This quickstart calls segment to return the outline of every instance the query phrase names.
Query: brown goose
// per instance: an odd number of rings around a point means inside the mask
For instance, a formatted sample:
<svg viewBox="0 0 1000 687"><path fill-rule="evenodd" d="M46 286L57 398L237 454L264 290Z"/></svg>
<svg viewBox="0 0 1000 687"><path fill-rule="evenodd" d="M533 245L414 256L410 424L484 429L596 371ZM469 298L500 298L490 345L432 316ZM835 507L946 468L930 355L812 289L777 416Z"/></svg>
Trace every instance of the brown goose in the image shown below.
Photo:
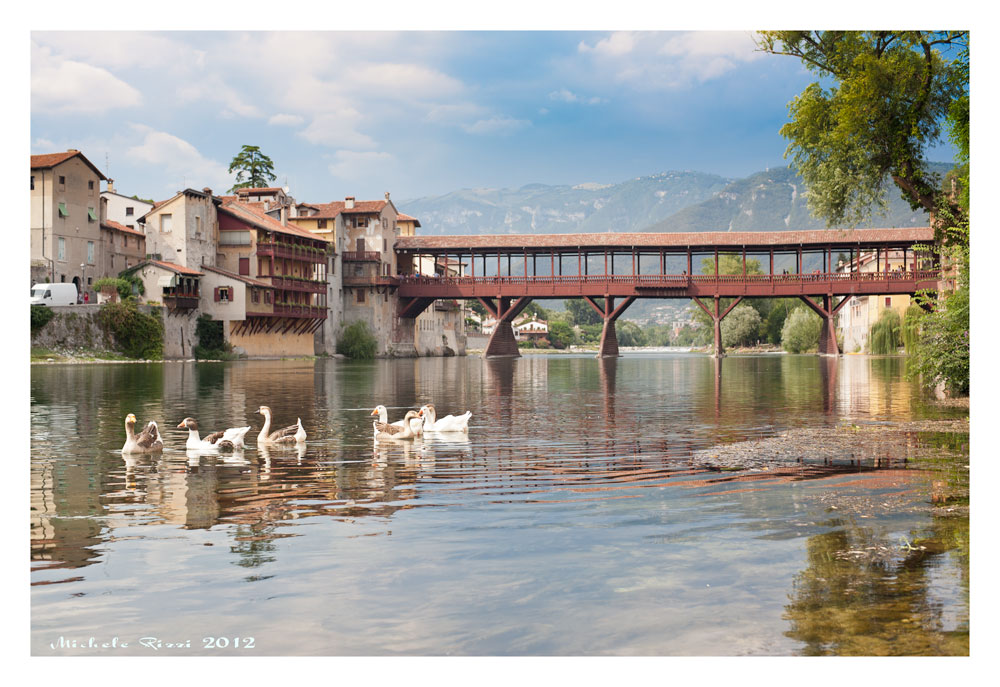
<svg viewBox="0 0 1000 687"><path fill-rule="evenodd" d="M411 419L420 418L422 417L420 412L410 410L407 412L403 419L401 426L392 424L377 422L373 422L373 426L376 440L391 439L414 439L417 435L410 423ZM374 410L372 414L377 413Z"/></svg>
<svg viewBox="0 0 1000 687"><path fill-rule="evenodd" d="M134 431L137 420L135 414L129 413L125 418L126 441L122 449L122 453L151 453L163 451L163 443L158 431L158 427L154 421L150 421L137 436Z"/></svg>
<svg viewBox="0 0 1000 687"><path fill-rule="evenodd" d="M261 431L258 436L258 445L291 444L305 443L306 438L306 433L301 423L301 418L297 419L297 424L286 427L269 433L271 422L271 409L267 406L260 406L258 413L263 414L265 418L265 421Z"/></svg>

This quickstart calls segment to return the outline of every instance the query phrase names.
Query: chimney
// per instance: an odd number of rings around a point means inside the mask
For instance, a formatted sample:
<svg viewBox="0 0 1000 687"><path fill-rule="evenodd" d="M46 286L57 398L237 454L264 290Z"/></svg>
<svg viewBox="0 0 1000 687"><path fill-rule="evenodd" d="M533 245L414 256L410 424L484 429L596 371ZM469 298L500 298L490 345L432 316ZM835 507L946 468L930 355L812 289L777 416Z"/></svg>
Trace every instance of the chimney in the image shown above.
<svg viewBox="0 0 1000 687"><path fill-rule="evenodd" d="M388 201L390 200L390 194L387 190L385 193L385 200Z"/></svg>
<svg viewBox="0 0 1000 687"><path fill-rule="evenodd" d="M108 177L107 182L107 192L112 193L114 193L114 180Z"/></svg>
<svg viewBox="0 0 1000 687"><path fill-rule="evenodd" d="M202 190L205 194L211 197L212 195L212 189L208 187L204 187Z"/></svg>
<svg viewBox="0 0 1000 687"><path fill-rule="evenodd" d="M345 197L345 209L353 209L355 204L355 197L351 196Z"/></svg>
<svg viewBox="0 0 1000 687"><path fill-rule="evenodd" d="M67 152L77 153L80 152L78 149L74 149L70 148L71 149L67 149Z"/></svg>

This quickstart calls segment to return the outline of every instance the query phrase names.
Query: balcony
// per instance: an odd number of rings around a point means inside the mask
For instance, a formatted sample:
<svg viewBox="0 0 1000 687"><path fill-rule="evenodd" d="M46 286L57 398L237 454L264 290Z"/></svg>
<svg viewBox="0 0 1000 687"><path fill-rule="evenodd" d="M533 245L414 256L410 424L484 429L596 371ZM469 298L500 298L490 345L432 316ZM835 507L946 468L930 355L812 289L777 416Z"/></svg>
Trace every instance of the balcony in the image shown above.
<svg viewBox="0 0 1000 687"><path fill-rule="evenodd" d="M273 313L277 316L297 318L320 319L325 319L327 316L327 308L324 306L319 306L300 304L290 304L276 303L273 307Z"/></svg>
<svg viewBox="0 0 1000 687"><path fill-rule="evenodd" d="M380 252L376 251L344 251L342 254L342 261L347 262L380 262L381 259Z"/></svg>
<svg viewBox="0 0 1000 687"><path fill-rule="evenodd" d="M256 252L259 257L269 257L298 260L316 263L324 263L327 257L332 251L328 248L316 248L280 242L264 242L258 241L256 245Z"/></svg>
<svg viewBox="0 0 1000 687"><path fill-rule="evenodd" d="M199 304L199 295L195 293L185 293L181 292L175 293L169 293L164 291L162 298L165 306L169 311L184 310L192 310L198 308Z"/></svg>
<svg viewBox="0 0 1000 687"><path fill-rule="evenodd" d="M386 286L393 287L398 286L399 282L398 278L393 276L377 275L372 275L350 276L345 275L342 280L342 285L346 287Z"/></svg>
<svg viewBox="0 0 1000 687"><path fill-rule="evenodd" d="M275 276L259 275L258 279L269 279L272 286L280 289L312 293L325 293L328 283L329 282L302 278L283 276Z"/></svg>

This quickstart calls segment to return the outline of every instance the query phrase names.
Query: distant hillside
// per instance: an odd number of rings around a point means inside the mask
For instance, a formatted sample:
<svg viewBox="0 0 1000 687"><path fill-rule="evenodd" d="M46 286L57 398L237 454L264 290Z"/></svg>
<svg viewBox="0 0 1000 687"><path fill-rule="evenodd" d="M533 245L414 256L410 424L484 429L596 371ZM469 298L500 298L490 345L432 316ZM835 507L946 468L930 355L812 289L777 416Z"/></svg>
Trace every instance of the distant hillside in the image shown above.
<svg viewBox="0 0 1000 687"><path fill-rule="evenodd" d="M601 232L608 231L627 232L641 230L686 208L710 199L733 181L719 176L695 172L668 172L652 176L633 179L614 185L581 184L574 186L553 186L533 184L516 189L469 189L457 191L442 196L399 201L396 205L400 211L418 218L421 223L420 233L425 235Z"/></svg>
<svg viewBox="0 0 1000 687"><path fill-rule="evenodd" d="M825 222L811 217L806 202L807 190L801 179L786 166L735 180L698 172L667 172L611 185L581 184L574 186L529 185L516 189L465 189L440 196L398 201L398 210L418 218L422 225L418 233L429 235L660 231L667 232L704 231L752 231L825 228ZM893 187L889 187L890 205L886 217L876 216L862 227L898 227L926 225L928 220L924 212L913 212ZM932 171L944 174L952 165L933 162Z"/></svg>
<svg viewBox="0 0 1000 687"><path fill-rule="evenodd" d="M825 222L812 216L807 205L808 192L801 178L787 167L757 173L744 179L735 181L709 199L687 207L675 214L646 228L647 231L682 232L717 230L726 231L751 231L825 229ZM929 220L925 212L911 210L894 186L890 186L888 212L884 216L876 215L861 227L893 227L926 226ZM951 168L951 164L933 163L930 169L942 175Z"/></svg>

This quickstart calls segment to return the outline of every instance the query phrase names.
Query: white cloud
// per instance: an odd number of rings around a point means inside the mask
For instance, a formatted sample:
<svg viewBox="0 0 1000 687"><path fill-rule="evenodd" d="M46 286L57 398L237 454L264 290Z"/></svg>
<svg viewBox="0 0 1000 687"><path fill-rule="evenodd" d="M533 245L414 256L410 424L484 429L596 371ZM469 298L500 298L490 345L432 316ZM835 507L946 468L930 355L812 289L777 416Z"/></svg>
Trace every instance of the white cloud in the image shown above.
<svg viewBox="0 0 1000 687"><path fill-rule="evenodd" d="M750 32L723 32L697 31L693 32L617 32L590 45L585 41L578 44L578 53L585 58L585 64L578 67L589 81L606 79L618 84L626 84L638 90L671 90L684 88L716 78L747 62L761 58L761 53L757 52Z"/></svg>
<svg viewBox="0 0 1000 687"><path fill-rule="evenodd" d="M395 164L395 157L389 153L340 150L335 153L336 161L328 167L329 171L334 177L356 181L366 176L384 176L389 170L390 166Z"/></svg>
<svg viewBox="0 0 1000 687"><path fill-rule="evenodd" d="M484 116L488 112L487 108L468 102L441 104L431 106L425 116L425 120L430 123L450 125L459 125Z"/></svg>
<svg viewBox="0 0 1000 687"><path fill-rule="evenodd" d="M549 99L574 104L596 105L607 102L607 99L596 96L588 97L580 96L565 88L549 93Z"/></svg>
<svg viewBox="0 0 1000 687"><path fill-rule="evenodd" d="M297 115L280 113L269 117L268 124L278 126L298 126L304 123L304 117Z"/></svg>
<svg viewBox="0 0 1000 687"><path fill-rule="evenodd" d="M55 143L45 138L36 138L31 145L32 154L44 154L58 151Z"/></svg>
<svg viewBox="0 0 1000 687"><path fill-rule="evenodd" d="M140 92L105 69L80 62L53 56L50 50L32 44L31 86L31 106L33 112L82 113L102 113L115 108L139 106L142 100Z"/></svg>
<svg viewBox="0 0 1000 687"><path fill-rule="evenodd" d="M470 125L466 125L462 127L467 133L479 135L490 135L497 134L504 135L513 133L526 127L531 126L531 122L527 120L516 119L505 115L503 116L495 116L488 119L481 119Z"/></svg>
<svg viewBox="0 0 1000 687"><path fill-rule="evenodd" d="M393 99L400 99L417 96L424 100L453 95L462 91L463 87L460 81L438 71L420 64L384 62L359 65L347 71L340 79L346 90L358 94L365 94L375 97Z"/></svg>
<svg viewBox="0 0 1000 687"><path fill-rule="evenodd" d="M165 171L169 181L164 191L175 191L184 187L199 188L209 186L217 193L222 193L232 185L234 176L228 173L226 165L205 157L190 143L171 134L153 129L145 125L131 124L132 128L143 137L141 143L128 149L125 154L133 161L157 166Z"/></svg>
<svg viewBox="0 0 1000 687"><path fill-rule="evenodd" d="M111 69L138 67L150 68L165 67L177 68L186 66L196 69L204 69L206 51L195 48L178 40L174 40L163 33L128 31L103 32L99 31L61 31L57 32L32 32L32 41L56 50L64 57Z"/></svg>
<svg viewBox="0 0 1000 687"><path fill-rule="evenodd" d="M222 108L219 112L223 117L230 118L236 116L255 118L264 116L259 108L245 99L245 93L228 85L222 76L215 74L206 74L197 79L183 82L176 88L175 92L180 102L185 103L196 103L202 106L206 103L212 102L221 104Z"/></svg>
<svg viewBox="0 0 1000 687"><path fill-rule="evenodd" d="M308 127L298 134L312 143L338 147L366 148L375 146L375 142L368 136L356 130L356 126L364 119L359 112L351 108L345 108L333 113L321 114L315 117Z"/></svg>

